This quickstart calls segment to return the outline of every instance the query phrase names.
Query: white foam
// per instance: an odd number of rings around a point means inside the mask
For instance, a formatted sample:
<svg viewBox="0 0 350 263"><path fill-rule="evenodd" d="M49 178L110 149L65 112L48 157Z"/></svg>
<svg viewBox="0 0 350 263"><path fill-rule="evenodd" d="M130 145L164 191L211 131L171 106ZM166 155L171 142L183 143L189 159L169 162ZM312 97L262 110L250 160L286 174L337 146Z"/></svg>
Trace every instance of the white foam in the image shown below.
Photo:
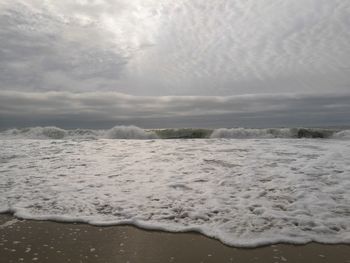
<svg viewBox="0 0 350 263"><path fill-rule="evenodd" d="M350 160L350 140L267 139L241 140L210 139L196 140L117 140L101 139L80 141L72 140L0 140L0 212L10 212L19 217L32 219L90 223L98 225L131 224L144 228L172 231L196 231L218 239L227 244L246 247L264 245L278 242L303 243L313 241L329 243L350 243Z"/></svg>
<svg viewBox="0 0 350 263"><path fill-rule="evenodd" d="M157 138L156 134L155 133L150 131L148 132L143 129L140 128L135 126L116 126L111 129L106 131L105 136L110 139L153 139Z"/></svg>

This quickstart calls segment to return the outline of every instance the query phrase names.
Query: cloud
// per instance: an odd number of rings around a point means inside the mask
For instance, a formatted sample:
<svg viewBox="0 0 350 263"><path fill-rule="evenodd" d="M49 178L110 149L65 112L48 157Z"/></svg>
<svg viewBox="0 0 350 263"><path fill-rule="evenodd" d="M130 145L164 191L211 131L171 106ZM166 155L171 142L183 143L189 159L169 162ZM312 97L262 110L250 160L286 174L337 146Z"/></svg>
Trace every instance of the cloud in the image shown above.
<svg viewBox="0 0 350 263"><path fill-rule="evenodd" d="M0 115L3 127L11 125L18 126L28 125L28 121L37 125L48 124L53 125L81 127L88 124L93 128L97 128L103 123L110 126L117 123L140 124L146 127L156 127L190 125L205 127L213 126L226 127L243 125L252 126L262 126L265 121L265 126L302 125L319 125L319 121L323 126L349 123L348 111L350 113L350 94L335 95L289 94L256 94L221 97L217 96L135 96L112 92L86 92L82 93L62 92L44 92L38 93L34 92L0 91Z"/></svg>
<svg viewBox="0 0 350 263"><path fill-rule="evenodd" d="M301 0L297 1L255 0L236 1L222 0L205 1L199 0L103 0L95 1L49 0L45 1L5 0L0 2L0 77L1 89L13 89L27 91L39 90L84 91L112 91L140 95L230 95L252 93L307 92L311 93L344 92L348 90L350 81L350 45L349 22L350 3L346 0Z"/></svg>
<svg viewBox="0 0 350 263"><path fill-rule="evenodd" d="M345 91L350 83L349 74L350 35L347 28L350 26L348 17L350 6L348 1L307 0L295 1L256 0L236 1L219 0L211 1L193 0L189 1L178 1L166 6L167 16L163 18L156 46L144 55L135 67L141 68L139 78L155 86L161 81L164 85L163 90L171 94L204 95L224 95L272 92L312 92Z"/></svg>
<svg viewBox="0 0 350 263"><path fill-rule="evenodd" d="M1 25L0 34L0 80L2 89L35 90L89 90L99 88L108 87L117 84L127 62L128 54L113 42L113 37L105 30L92 20L86 24L72 16L65 17L64 14L59 15L48 7L38 5L31 5L17 0L16 5L10 4L0 9L0 21Z"/></svg>
<svg viewBox="0 0 350 263"><path fill-rule="evenodd" d="M120 122L154 127L165 126L187 126L324 125L348 125L350 72L350 2L346 0L302 0L298 1L254 0L237 1L221 0L206 1L198 0L105 0L73 1L5 0L0 2L0 126L4 127L40 124L54 124L73 127L111 125Z"/></svg>

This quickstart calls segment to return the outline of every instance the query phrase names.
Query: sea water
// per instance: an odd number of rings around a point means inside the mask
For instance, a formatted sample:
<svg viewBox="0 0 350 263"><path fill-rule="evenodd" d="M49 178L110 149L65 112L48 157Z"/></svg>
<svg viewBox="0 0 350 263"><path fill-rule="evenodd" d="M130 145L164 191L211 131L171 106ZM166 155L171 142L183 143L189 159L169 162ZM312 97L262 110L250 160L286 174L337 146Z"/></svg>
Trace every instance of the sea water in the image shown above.
<svg viewBox="0 0 350 263"><path fill-rule="evenodd" d="M196 131L192 130L177 130L180 138L195 134L204 139L161 139L177 134L174 130L146 131L136 127L116 127L110 130L67 130L51 127L37 127L26 129L4 131L0 133L0 213L10 213L19 218L73 222L84 222L96 225L132 224L142 228L172 231L196 231L219 240L229 245L250 247L280 242L305 243L312 241L327 243L350 243L350 148L349 131L315 130L305 129L300 137L300 129L225 129Z"/></svg>

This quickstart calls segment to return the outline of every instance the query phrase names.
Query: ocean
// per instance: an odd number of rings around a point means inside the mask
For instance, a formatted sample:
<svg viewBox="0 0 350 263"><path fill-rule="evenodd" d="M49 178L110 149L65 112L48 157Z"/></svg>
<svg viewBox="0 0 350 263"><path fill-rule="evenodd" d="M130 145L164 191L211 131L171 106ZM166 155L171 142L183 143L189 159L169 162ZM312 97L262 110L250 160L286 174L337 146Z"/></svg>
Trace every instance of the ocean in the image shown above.
<svg viewBox="0 0 350 263"><path fill-rule="evenodd" d="M117 126L108 130L66 130L55 127L39 127L6 130L0 133L0 213L10 213L19 218L71 222L82 222L102 226L107 225L130 224L143 228L178 232L195 231L217 239L228 245L243 247L253 247L281 242L302 244L313 241L324 243L350 243L350 130L293 128L249 129L242 128L226 129L164 129L146 130L133 126Z"/></svg>

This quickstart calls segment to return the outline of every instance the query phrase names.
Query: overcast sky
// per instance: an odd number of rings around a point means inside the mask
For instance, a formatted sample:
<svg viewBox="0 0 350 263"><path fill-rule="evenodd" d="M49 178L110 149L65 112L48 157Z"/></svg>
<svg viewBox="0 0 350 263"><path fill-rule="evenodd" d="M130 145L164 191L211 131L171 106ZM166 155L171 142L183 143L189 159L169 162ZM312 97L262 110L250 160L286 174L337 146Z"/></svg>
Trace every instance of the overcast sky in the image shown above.
<svg viewBox="0 0 350 263"><path fill-rule="evenodd" d="M157 0L1 0L0 5L0 128L46 125L54 125L62 127L109 127L119 124L135 124L145 128L160 127L223 127L246 126L252 127L283 126L341 126L350 124L350 1L344 0Z"/></svg>

